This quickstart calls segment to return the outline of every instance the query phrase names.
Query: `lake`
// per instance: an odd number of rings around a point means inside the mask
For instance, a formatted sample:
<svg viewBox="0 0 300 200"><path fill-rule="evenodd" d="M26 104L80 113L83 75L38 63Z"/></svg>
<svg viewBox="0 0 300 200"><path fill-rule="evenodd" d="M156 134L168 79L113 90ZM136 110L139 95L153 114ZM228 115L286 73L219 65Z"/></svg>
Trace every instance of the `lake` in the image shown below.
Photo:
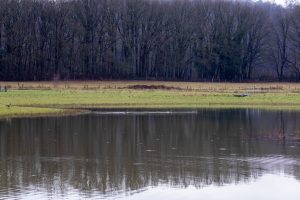
<svg viewBox="0 0 300 200"><path fill-rule="evenodd" d="M286 111L266 111L254 109L221 110L216 109L202 109L198 110L97 110L90 114L74 116L4 119L0 120L0 199L152 199L280 199L300 199L300 112Z"/></svg>

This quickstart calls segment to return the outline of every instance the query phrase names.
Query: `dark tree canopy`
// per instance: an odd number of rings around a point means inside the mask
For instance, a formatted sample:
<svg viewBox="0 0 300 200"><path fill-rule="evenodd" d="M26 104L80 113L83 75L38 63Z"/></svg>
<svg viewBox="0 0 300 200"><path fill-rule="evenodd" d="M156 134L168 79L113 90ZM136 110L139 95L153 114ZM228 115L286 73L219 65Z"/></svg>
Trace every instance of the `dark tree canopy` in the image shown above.
<svg viewBox="0 0 300 200"><path fill-rule="evenodd" d="M63 80L88 79L92 80L111 79L138 79L224 81L279 80L300 80L300 7L294 4L287 7L282 7L274 4L248 1L208 0L171 0L42 0L0 0L0 80L16 81L33 80Z"/></svg>

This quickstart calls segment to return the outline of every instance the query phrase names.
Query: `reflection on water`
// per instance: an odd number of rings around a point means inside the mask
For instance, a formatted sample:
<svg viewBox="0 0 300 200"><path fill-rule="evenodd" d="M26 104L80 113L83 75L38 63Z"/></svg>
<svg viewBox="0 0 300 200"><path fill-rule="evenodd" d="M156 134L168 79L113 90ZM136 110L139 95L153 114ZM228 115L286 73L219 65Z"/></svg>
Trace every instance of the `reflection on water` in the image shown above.
<svg viewBox="0 0 300 200"><path fill-rule="evenodd" d="M183 189L179 188L171 188L162 186L157 188L150 188L146 191L142 193L137 193L129 198L133 200L140 199L146 200L161 199L176 199L180 200L183 199L196 200L200 199L221 200L230 200L234 199L243 200L251 200L270 199L274 200L293 199L299 199L300 195L300 183L291 178L281 176L273 175L264 175L256 181L248 184L240 183L238 186L233 184L227 185L221 187L211 186L203 188L200 190L192 186Z"/></svg>
<svg viewBox="0 0 300 200"><path fill-rule="evenodd" d="M171 113L157 112L122 112L122 114L111 113L107 111L87 115L68 117L30 118L4 120L0 121L0 197L12 199L27 198L68 198L72 199L87 198L127 197L144 199L156 191L155 197L163 199L160 189L168 191L176 197L176 191L187 191L205 196L205 191L214 188L216 197L226 187L250 186L261 181L270 173L277 182L282 182L282 176L286 176L300 187L300 113L294 112L265 111L255 110L198 110L200 111ZM300 194L293 193L294 197ZM265 190L270 186L265 185Z"/></svg>

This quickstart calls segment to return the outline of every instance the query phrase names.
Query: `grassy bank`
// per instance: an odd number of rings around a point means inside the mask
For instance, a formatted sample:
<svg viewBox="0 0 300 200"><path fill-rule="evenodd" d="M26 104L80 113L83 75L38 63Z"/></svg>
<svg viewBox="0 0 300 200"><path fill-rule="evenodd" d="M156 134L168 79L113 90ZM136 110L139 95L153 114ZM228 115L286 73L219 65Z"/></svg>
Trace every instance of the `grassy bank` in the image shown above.
<svg viewBox="0 0 300 200"><path fill-rule="evenodd" d="M88 108L202 108L206 107L213 108L250 108L277 109L300 109L300 84L281 84L277 83L253 84L212 83L190 83L168 82L145 82L59 82L58 83L46 82L10 83L0 83L3 87L5 85L9 88L8 92L0 92L0 117L6 117L28 115L62 114L65 113L75 112L79 109ZM235 94L247 93L251 96L246 97L236 97Z"/></svg>

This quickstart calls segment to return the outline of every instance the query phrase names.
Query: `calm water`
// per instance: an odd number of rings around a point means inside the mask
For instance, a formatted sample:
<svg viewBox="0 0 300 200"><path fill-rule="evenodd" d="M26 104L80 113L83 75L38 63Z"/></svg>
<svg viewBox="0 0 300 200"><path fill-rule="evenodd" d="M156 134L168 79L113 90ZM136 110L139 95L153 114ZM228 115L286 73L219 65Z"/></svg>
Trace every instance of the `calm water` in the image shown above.
<svg viewBox="0 0 300 200"><path fill-rule="evenodd" d="M200 110L196 111L178 111L174 112L164 111L139 111L135 112L99 111L86 115L67 117L31 118L0 120L0 199L115 199L119 198L128 199L261 199L300 199L300 113L290 112L249 110Z"/></svg>

